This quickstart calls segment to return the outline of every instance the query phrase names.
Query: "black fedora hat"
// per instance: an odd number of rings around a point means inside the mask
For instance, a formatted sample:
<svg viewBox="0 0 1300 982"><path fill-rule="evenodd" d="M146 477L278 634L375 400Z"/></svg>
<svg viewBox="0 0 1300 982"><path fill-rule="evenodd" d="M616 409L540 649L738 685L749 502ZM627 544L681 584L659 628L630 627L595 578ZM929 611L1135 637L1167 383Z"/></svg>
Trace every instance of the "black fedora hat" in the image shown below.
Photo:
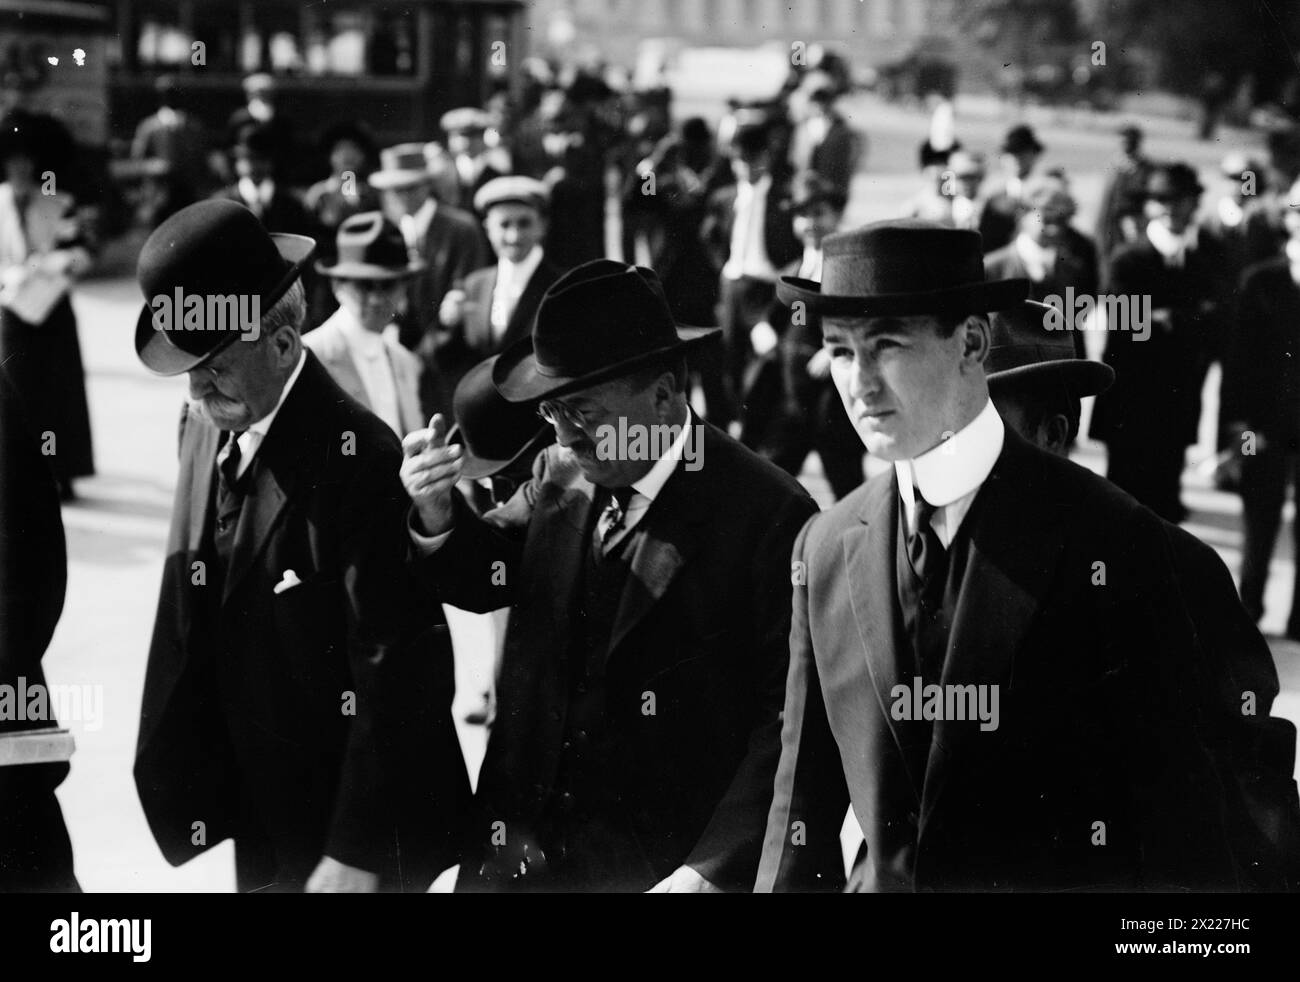
<svg viewBox="0 0 1300 982"><path fill-rule="evenodd" d="M402 279L419 272L426 268L423 260L412 260L402 232L379 212L365 212L350 216L340 224L336 238L337 261L331 265L318 262L314 265L317 271L332 278L376 281Z"/></svg>
<svg viewBox="0 0 1300 982"><path fill-rule="evenodd" d="M1115 377L1114 370L1106 364L1078 357L1070 331L1049 330L1047 319L1054 316L1053 308L1043 303L1027 300L1011 308L993 313L990 318L990 349L985 361L985 371L990 390L995 394L1011 387L1038 386L1063 388L1073 397L1097 395L1110 387Z"/></svg>
<svg viewBox="0 0 1300 982"><path fill-rule="evenodd" d="M776 295L787 306L802 300L810 311L829 316L875 316L954 315L1002 310L1026 298L1030 284L1026 278L991 281L984 280L981 238L976 231L962 230L919 219L880 221L855 230L827 236L823 244L823 273L821 282L786 276L779 279Z"/></svg>
<svg viewBox="0 0 1300 982"><path fill-rule="evenodd" d="M493 356L473 366L458 383L453 396L454 425L448 434L448 443L460 442L464 449L462 477L472 480L493 476L519 462L529 460L554 439L554 428L541 420L531 404L510 402L502 397L492 382L492 371L499 356Z"/></svg>
<svg viewBox="0 0 1300 982"><path fill-rule="evenodd" d="M177 311L168 330L154 327L154 301L162 296L170 303L179 292L181 297L256 297L263 315L281 298L300 274L316 248L315 240L305 236L268 233L249 209L233 201L216 199L195 203L171 215L147 239L138 259L137 278L146 299L136 325L135 346L138 357L151 372L165 376L181 374L199 366L244 335L239 331L201 323L198 329L187 329Z"/></svg>
<svg viewBox="0 0 1300 982"><path fill-rule="evenodd" d="M1025 153L1042 153L1045 148L1038 139L1032 127L1026 124L1018 124L1010 129L1006 134L1000 148L1002 153L1016 154Z"/></svg>
<svg viewBox="0 0 1300 982"><path fill-rule="evenodd" d="M493 370L493 380L501 394L511 402L531 401L595 385L658 362L664 362L720 335L717 328L677 327L657 276L652 270L606 259L589 261L569 271L549 288L539 306L530 341L525 338L501 354Z"/></svg>

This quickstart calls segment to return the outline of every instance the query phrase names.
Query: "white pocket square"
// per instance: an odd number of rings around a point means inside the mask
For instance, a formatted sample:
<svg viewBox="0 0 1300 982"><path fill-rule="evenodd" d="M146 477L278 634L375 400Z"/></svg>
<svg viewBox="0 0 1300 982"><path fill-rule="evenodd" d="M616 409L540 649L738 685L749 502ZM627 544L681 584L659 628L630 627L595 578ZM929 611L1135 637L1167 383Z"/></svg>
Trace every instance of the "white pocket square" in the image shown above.
<svg viewBox="0 0 1300 982"><path fill-rule="evenodd" d="M301 581L293 569L286 569L283 574L281 581L274 586L273 591L277 595L286 591L300 584Z"/></svg>

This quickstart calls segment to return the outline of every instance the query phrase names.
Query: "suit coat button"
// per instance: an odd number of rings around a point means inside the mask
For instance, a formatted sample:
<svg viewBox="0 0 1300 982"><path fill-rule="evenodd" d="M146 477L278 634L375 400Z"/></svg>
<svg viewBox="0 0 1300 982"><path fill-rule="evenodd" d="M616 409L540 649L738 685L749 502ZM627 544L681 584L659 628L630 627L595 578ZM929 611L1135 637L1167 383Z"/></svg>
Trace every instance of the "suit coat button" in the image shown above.
<svg viewBox="0 0 1300 982"><path fill-rule="evenodd" d="M575 740L579 743L586 743L588 739L588 735L586 731L580 728L575 735Z"/></svg>
<svg viewBox="0 0 1300 982"><path fill-rule="evenodd" d="M570 741L564 740L562 745L562 749L566 751L570 749L572 745Z"/></svg>

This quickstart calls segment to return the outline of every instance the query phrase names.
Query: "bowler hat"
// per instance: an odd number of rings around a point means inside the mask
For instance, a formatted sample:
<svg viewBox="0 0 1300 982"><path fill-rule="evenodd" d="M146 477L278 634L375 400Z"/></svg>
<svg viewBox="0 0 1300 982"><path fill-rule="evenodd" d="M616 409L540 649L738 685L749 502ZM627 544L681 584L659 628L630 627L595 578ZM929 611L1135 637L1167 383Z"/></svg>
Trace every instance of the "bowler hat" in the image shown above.
<svg viewBox="0 0 1300 982"><path fill-rule="evenodd" d="M1149 174L1144 190L1145 197L1154 199L1169 200L1198 197L1204 190L1194 169L1182 162L1157 165Z"/></svg>
<svg viewBox="0 0 1300 982"><path fill-rule="evenodd" d="M448 442L460 442L464 448L462 477L475 480L496 475L516 463L532 457L554 438L554 429L539 418L531 404L511 402L502 397L492 382L492 371L499 356L493 356L473 366L457 384L453 397L453 413L456 423L448 434Z"/></svg>
<svg viewBox="0 0 1300 982"><path fill-rule="evenodd" d="M171 215L147 239L138 258L137 277L147 302L136 321L135 346L138 357L152 373L169 377L197 368L243 335L231 325L200 324L198 329L186 329L181 311L173 310L170 329L154 328L154 298L201 297L217 296L257 298L263 315L283 296L302 271L317 246L314 240L305 236L268 233L253 213L241 204L223 198L197 202Z"/></svg>
<svg viewBox="0 0 1300 982"><path fill-rule="evenodd" d="M676 326L658 277L652 270L601 258L579 265L551 285L539 305L530 340L524 339L501 354L493 370L493 380L501 394L510 402L526 402L585 388L668 360L720 335L720 329Z"/></svg>
<svg viewBox="0 0 1300 982"><path fill-rule="evenodd" d="M1096 395L1108 389L1116 376L1111 367L1100 362L1078 357L1070 331L1048 330L1046 319L1055 312L1045 303L1027 300L1022 303L992 314L990 318L990 349L984 364L990 390L995 393L1011 386L1041 385L1063 387L1074 397Z"/></svg>
<svg viewBox="0 0 1300 982"><path fill-rule="evenodd" d="M823 273L821 282L787 276L779 278L776 295L786 305L802 300L811 311L830 316L864 316L956 315L1005 309L1026 298L1030 282L1024 278L993 281L984 280L981 239L977 232L952 228L916 218L876 222L856 230L828 235L823 243Z"/></svg>
<svg viewBox="0 0 1300 982"><path fill-rule="evenodd" d="M317 262L315 267L318 272L335 279L396 280L421 272L425 267L424 261L411 259L405 240L400 230L379 212L365 212L350 216L340 224L336 238L337 262L332 265Z"/></svg>
<svg viewBox="0 0 1300 982"><path fill-rule="evenodd" d="M369 176L370 185L379 190L407 188L432 181L426 160L424 143L406 143L380 150L380 168Z"/></svg>
<svg viewBox="0 0 1300 982"><path fill-rule="evenodd" d="M1014 154L1027 153L1042 153L1044 148L1029 125L1025 124L1018 124L1010 129L1006 134L1000 149L1002 153Z"/></svg>

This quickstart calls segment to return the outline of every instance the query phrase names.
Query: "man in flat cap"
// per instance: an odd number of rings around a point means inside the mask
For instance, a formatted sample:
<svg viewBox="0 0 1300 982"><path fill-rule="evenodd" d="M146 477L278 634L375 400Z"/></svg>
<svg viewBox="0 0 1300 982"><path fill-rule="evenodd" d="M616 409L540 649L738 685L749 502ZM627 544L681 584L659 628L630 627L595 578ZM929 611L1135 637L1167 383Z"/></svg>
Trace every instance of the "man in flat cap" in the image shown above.
<svg viewBox="0 0 1300 982"><path fill-rule="evenodd" d="M790 544L816 506L795 480L694 416L687 403L685 357L717 331L675 326L655 273L600 259L573 269L552 286L539 310L532 337L498 357L492 379L506 400L536 403L559 442L536 457L532 478L504 505L478 519L452 487L461 473L462 455L444 444L442 420L405 440L404 482L415 504L411 524L421 572L447 602L476 612L513 604L497 691L497 713L478 784L476 819L461 870L461 889L666 891L749 890L753 884L778 750L780 700L788 656Z"/></svg>
<svg viewBox="0 0 1300 982"><path fill-rule="evenodd" d="M460 379L471 366L531 335L532 324L543 295L564 270L548 260L543 244L547 229L548 189L542 182L524 175L495 178L480 188L474 199L475 212L483 216L483 226L498 261L473 271L445 295L439 311L440 331L437 336L434 361L438 387L447 394L442 403L447 405Z"/></svg>
<svg viewBox="0 0 1300 982"><path fill-rule="evenodd" d="M136 327L136 353L152 373L189 376L189 404L182 418L177 493L146 679L135 767L137 788L153 833L169 863L179 864L227 838L233 839L239 891L326 891L425 890L439 871L456 862L454 848L470 789L450 716L451 653L437 604L418 603L405 565L407 500L395 475L400 459L399 441L387 426L338 387L299 337L306 302L299 277L315 246L310 238L268 235L249 211L231 202L209 201L181 210L157 229L142 248L138 276L147 300Z"/></svg>
<svg viewBox="0 0 1300 982"><path fill-rule="evenodd" d="M784 277L780 296L820 313L834 381L868 451L894 466L809 523L794 547L796 580L782 750L757 888L762 891L829 889L844 883L838 832L850 803L866 839L858 885L872 892L991 890L1235 890L1245 885L1208 727L1218 711L1216 665L1188 609L1166 523L1096 475L1028 443L1005 424L990 399L984 366L991 347L988 313L1020 305L1029 287L1025 280L985 281L978 234L919 221L881 222L827 239L821 285ZM1231 600L1223 582L1203 588Z"/></svg>

